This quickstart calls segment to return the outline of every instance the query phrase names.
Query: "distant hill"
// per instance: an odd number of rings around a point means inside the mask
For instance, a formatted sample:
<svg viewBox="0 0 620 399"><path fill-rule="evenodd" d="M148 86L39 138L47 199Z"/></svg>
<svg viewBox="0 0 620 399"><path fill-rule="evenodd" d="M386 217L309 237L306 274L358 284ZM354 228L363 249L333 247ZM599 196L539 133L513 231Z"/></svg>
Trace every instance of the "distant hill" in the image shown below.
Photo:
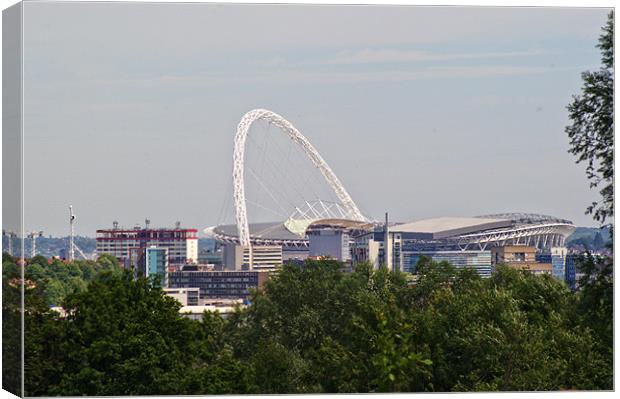
<svg viewBox="0 0 620 399"><path fill-rule="evenodd" d="M608 227L604 228L588 227L577 227L574 233L566 239L566 246L569 248L574 248L583 247L583 249L594 250L600 250L604 249L611 239L610 230Z"/></svg>

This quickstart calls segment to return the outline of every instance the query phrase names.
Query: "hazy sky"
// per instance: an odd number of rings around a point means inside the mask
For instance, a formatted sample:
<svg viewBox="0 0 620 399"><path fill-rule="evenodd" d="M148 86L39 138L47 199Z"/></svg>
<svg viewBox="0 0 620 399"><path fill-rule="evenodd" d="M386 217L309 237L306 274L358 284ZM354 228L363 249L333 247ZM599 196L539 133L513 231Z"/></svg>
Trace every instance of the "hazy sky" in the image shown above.
<svg viewBox="0 0 620 399"><path fill-rule="evenodd" d="M564 129L568 121L565 106L581 87L580 72L600 67L600 53L595 47L607 9L406 7L167 4L84 4L24 3L25 202L26 230L43 229L47 234L67 235L67 205L72 202L78 216L77 233L89 235L117 220L128 227L149 216L155 226L170 226L176 221L200 229L216 223L231 180L233 138L238 120L251 108L268 108L285 116L305 134L331 166L358 205L375 219L388 210L393 220L408 221L437 216L464 216L511 211L544 213L570 219L579 225L594 225L583 209L598 196L590 190L582 165L575 165Z"/></svg>

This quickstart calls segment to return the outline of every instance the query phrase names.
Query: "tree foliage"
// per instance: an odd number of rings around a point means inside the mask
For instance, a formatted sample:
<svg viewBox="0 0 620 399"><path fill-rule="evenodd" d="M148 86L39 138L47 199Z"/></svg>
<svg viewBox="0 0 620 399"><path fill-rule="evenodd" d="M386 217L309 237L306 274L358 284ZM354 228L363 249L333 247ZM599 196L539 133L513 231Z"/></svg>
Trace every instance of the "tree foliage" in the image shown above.
<svg viewBox="0 0 620 399"><path fill-rule="evenodd" d="M193 340L192 322L181 317L178 312L180 306L175 300L164 295L161 290L152 289L146 279L135 279L129 270L120 275L107 271L98 275L90 284L86 292L77 292L68 296L64 304L68 316L62 322L66 325L62 345L63 351L61 378L50 393L65 395L125 395L172 394L176 392L178 381L183 379L186 353L190 353Z"/></svg>
<svg viewBox="0 0 620 399"><path fill-rule="evenodd" d="M225 319L218 314L206 313L201 321L183 318L178 312L180 305L143 277L137 279L129 272L100 271L84 290L69 293L62 305L69 314L64 318L47 308L43 286L32 288L26 314L26 392L27 396L207 394L379 392L427 392L515 390L612 389L611 343L607 339L612 320L606 318L608 307L600 308L599 282L585 293L573 293L560 281L500 266L491 278L483 279L470 269L458 270L446 262L438 263L423 257L418 266L419 273L416 285L409 285L403 274L361 265L352 273L341 272L341 265L333 261L308 261L304 267L286 266L268 281L263 290L252 293L251 304Z"/></svg>
<svg viewBox="0 0 620 399"><path fill-rule="evenodd" d="M607 257L598 257L590 254L586 254L579 265L582 276L579 281L579 291L577 294L579 298L579 313L582 323L592 330L598 339L603 348L611 357L613 353L613 310L613 258Z"/></svg>
<svg viewBox="0 0 620 399"><path fill-rule="evenodd" d="M49 260L42 256L38 255L28 260L25 270L25 277L41 288L41 291L44 295L46 303L51 306L59 306L66 296L71 293L84 291L89 281L100 271L109 270L119 274L122 269L117 259L109 255L102 255L97 261L85 260L77 260L71 263L65 262L59 259L53 259Z"/></svg>
<svg viewBox="0 0 620 399"><path fill-rule="evenodd" d="M2 260L2 376L2 388L18 396L22 396L21 383L22 354L21 345L22 330L21 326L22 322L22 313L21 311L22 299L21 287L19 281L21 277L21 273L16 264L16 260L7 253L3 253Z"/></svg>
<svg viewBox="0 0 620 399"><path fill-rule="evenodd" d="M602 66L600 70L592 72L588 71L582 73L583 86L581 95L574 96L568 107L571 124L565 128L570 140L570 152L577 157L577 163L583 162L587 163L586 172L591 187L599 187L601 198L600 202L594 202L588 207L586 212L593 214L594 219L603 223L614 215L613 192L613 182L614 170L613 161L614 147L613 96L614 78L613 45L614 15L612 11L604 28L597 47L602 51Z"/></svg>
<svg viewBox="0 0 620 399"><path fill-rule="evenodd" d="M483 279L474 274L461 271L446 275L429 293L426 304L419 312L419 323L425 327L419 339L428 343L433 363L433 378L432 389L437 391L504 390L518 391L523 390L598 389L611 386L610 365L603 369L604 359L600 352L594 350L596 341L590 332L572 321L575 306L573 296L565 285L549 276L540 276L500 266L491 279Z"/></svg>

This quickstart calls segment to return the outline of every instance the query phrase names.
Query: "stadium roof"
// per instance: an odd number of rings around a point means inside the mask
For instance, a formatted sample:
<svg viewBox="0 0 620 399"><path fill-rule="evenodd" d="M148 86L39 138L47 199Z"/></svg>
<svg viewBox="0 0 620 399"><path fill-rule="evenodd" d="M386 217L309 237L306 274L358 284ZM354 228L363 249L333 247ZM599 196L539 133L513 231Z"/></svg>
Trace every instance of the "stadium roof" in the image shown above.
<svg viewBox="0 0 620 399"><path fill-rule="evenodd" d="M573 222L569 220L553 216L533 213L514 212L512 213L505 213L495 214L489 215L477 216L478 218L493 219L509 219L517 225L541 224L552 223L556 223L573 224Z"/></svg>
<svg viewBox="0 0 620 399"><path fill-rule="evenodd" d="M267 222L265 223L253 223L249 224L250 235L255 238L287 240L300 240L299 236L289 231L285 226L283 222ZM228 236L238 236L237 225L219 225L214 228L215 232L221 234Z"/></svg>
<svg viewBox="0 0 620 399"><path fill-rule="evenodd" d="M501 214L473 217L442 217L407 223L398 223L390 226L390 231L403 234L401 238L417 240L435 245L441 242L448 246L458 245L461 250L469 245L475 245L481 249L492 243L532 243L539 247L563 246L563 240L575 230L574 225L568 220L546 215L523 213L506 213ZM317 220L307 220L303 225L303 235L292 232L284 222L254 223L249 225L252 242L256 245L281 245L299 248L308 246L307 229L327 227L359 230L372 229L373 223L334 218L326 218ZM223 242L238 242L237 225L220 225L205 229L204 233ZM382 225L375 221L373 234L382 234ZM456 238L458 243L453 243Z"/></svg>
<svg viewBox="0 0 620 399"><path fill-rule="evenodd" d="M397 225L390 227L390 231L397 232L408 233L407 236L411 238L426 239L440 239L465 234L486 230L511 227L514 221L507 219L480 218L472 217L440 217L438 218L429 219L403 224Z"/></svg>

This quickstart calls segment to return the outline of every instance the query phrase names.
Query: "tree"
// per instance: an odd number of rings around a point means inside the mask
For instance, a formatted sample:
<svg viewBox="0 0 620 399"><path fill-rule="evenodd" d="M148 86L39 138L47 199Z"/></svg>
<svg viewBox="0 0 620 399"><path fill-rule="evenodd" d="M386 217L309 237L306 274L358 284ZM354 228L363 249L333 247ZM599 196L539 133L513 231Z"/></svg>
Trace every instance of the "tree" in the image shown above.
<svg viewBox="0 0 620 399"><path fill-rule="evenodd" d="M37 255L28 260L28 264L36 264L46 267L48 264L47 258L41 255Z"/></svg>
<svg viewBox="0 0 620 399"><path fill-rule="evenodd" d="M309 261L302 267L287 265L266 283L264 290L253 295L251 306L236 319L231 319L235 338L237 354L240 358L248 358L256 373L256 381L260 393L323 392L363 392L423 390L429 376L430 362L418 349L412 334L415 327L409 318L413 296L403 276L383 269L377 270L366 264L361 265L352 273L343 273L341 264L331 260Z"/></svg>
<svg viewBox="0 0 620 399"><path fill-rule="evenodd" d="M592 245L595 250L600 250L604 248L605 247L605 243L600 232L597 232L593 240L593 241Z"/></svg>
<svg viewBox="0 0 620 399"><path fill-rule="evenodd" d="M18 396L24 396L21 387L21 361L22 353L21 349L22 323L21 300L21 287L19 283L21 276L20 270L17 266L13 257L6 253L3 253L2 258L2 361L2 388Z"/></svg>
<svg viewBox="0 0 620 399"><path fill-rule="evenodd" d="M432 381L426 389L436 391L554 390L567 389L611 389L609 376L612 368L606 367L603 354L596 350L595 340L587 330L573 323L573 311L572 294L565 285L549 276L538 276L526 271L520 271L500 265L492 277L485 280L468 270L452 270L452 276L446 268L440 273L432 273L432 265L441 266L435 262L427 260L419 279L425 300L416 302L414 310L415 341L427 346L432 362Z"/></svg>
<svg viewBox="0 0 620 399"><path fill-rule="evenodd" d="M570 139L570 153L577 156L577 163L587 162L586 172L591 188L600 187L601 201L592 203L585 212L593 215L594 219L603 223L614 215L613 192L613 182L614 170L613 161L614 147L613 96L614 78L613 45L614 15L612 10L608 16L607 23L597 45L602 54L602 68L598 71L582 73L583 86L581 95L573 96L573 100L567 107L572 124L565 129Z"/></svg>
<svg viewBox="0 0 620 399"><path fill-rule="evenodd" d="M595 202L587 209L587 213L593 214L593 218L603 224L614 215L613 160L614 145L613 96L614 75L613 48L614 14L612 10L609 15L598 45L602 55L602 68L596 72L583 72L582 77L584 84L582 96L575 96L568 108L573 124L566 128L571 146L570 152L578 156L577 162L587 161L586 171L591 187L602 187L600 193L602 198L600 203ZM606 381L606 385L612 385L613 374L613 257L596 258L587 253L578 267L584 276L580 279L576 306L578 323L584 328L592 333L596 340L596 351L603 354L604 364L600 368L604 373L602 380ZM592 245L596 250L603 240L598 232ZM613 226L609 223L611 236Z"/></svg>
<svg viewBox="0 0 620 399"><path fill-rule="evenodd" d="M250 307L239 309L226 320L218 314L205 313L201 322L183 318L178 312L181 305L144 278L135 278L130 270L100 272L86 289L69 293L62 305L69 315L63 318L47 309L43 284L28 289L26 320L26 392L28 396L302 393L351 392L393 392L593 389L613 388L613 356L609 280L581 281L585 288L575 296L564 283L553 278L500 266L492 277L484 279L471 269L457 269L446 263L424 258L418 263L418 281L412 287L402 274L361 264L351 273L343 273L338 261L307 261L303 267L286 265L268 280L263 289L252 292ZM2 304L6 315L19 317L19 311ZM5 271L17 273L5 260Z"/></svg>
<svg viewBox="0 0 620 399"><path fill-rule="evenodd" d="M97 263L103 270L116 269L119 267L119 263L117 258L109 254L103 254L97 258Z"/></svg>
<svg viewBox="0 0 620 399"><path fill-rule="evenodd" d="M608 355L608 359L611 367L613 359L613 260L608 257L596 257L586 253L583 260L579 264L579 268L583 275L579 280L579 285L577 309L579 320L584 326L590 329L597 338L602 350Z"/></svg>
<svg viewBox="0 0 620 399"><path fill-rule="evenodd" d="M107 271L99 274L89 285L87 291L70 294L63 305L69 315L64 322L64 340L60 345L64 356L58 360L60 381L48 389L47 395L128 395L177 394L185 392L182 384L186 373L186 363L193 363L193 351L191 347L194 340L195 321L183 318L178 313L181 304L166 295L159 289L153 288L146 279L134 279L130 271L126 271L121 275Z"/></svg>

